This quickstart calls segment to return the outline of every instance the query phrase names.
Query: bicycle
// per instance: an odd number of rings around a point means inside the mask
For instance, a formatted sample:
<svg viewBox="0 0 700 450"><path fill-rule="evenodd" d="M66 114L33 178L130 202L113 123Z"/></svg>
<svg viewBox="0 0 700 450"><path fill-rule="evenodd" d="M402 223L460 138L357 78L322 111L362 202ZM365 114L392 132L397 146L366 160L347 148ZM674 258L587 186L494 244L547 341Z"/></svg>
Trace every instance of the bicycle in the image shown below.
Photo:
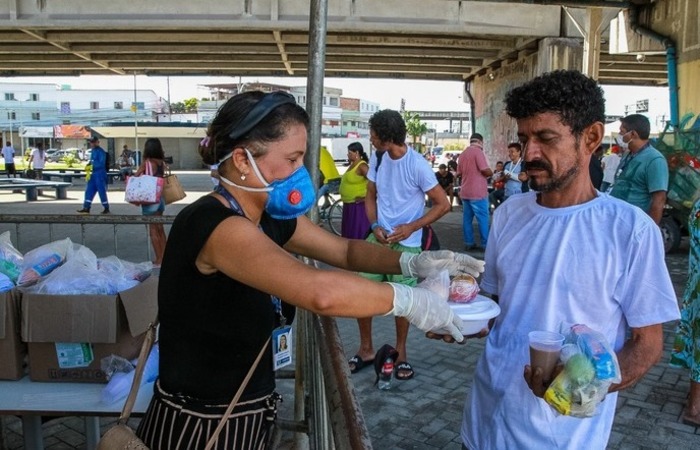
<svg viewBox="0 0 700 450"><path fill-rule="evenodd" d="M337 235L341 235L341 228L343 207L343 203L337 192L327 192L318 200L317 205L319 212L319 224L326 222L333 233Z"/></svg>

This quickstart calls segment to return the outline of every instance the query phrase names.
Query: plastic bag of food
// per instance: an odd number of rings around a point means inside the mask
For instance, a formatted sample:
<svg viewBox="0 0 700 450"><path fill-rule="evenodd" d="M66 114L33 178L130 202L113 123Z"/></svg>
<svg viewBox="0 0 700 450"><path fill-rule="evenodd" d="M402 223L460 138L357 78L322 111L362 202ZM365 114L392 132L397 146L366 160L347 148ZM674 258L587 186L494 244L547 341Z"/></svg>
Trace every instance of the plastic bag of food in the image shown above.
<svg viewBox="0 0 700 450"><path fill-rule="evenodd" d="M611 346L600 332L594 330L585 325L578 324L571 327L560 356L565 368L549 386L544 396L545 401L561 414L579 417L590 417L595 414L597 405L603 400L610 386L621 381L621 374L619 365L616 355Z"/></svg>
<svg viewBox="0 0 700 450"><path fill-rule="evenodd" d="M427 289L435 293L441 297L439 298L447 299L449 295L450 285L449 271L443 270L436 273L420 282L417 286L423 288Z"/></svg>
<svg viewBox="0 0 700 450"><path fill-rule="evenodd" d="M71 239L67 238L62 240L52 242L41 246L25 254L23 262L22 269L17 281L17 286L28 286L34 284L65 262L68 251L72 246Z"/></svg>
<svg viewBox="0 0 700 450"><path fill-rule="evenodd" d="M0 234L0 273L6 275L13 283L16 283L21 272L24 259L22 255L12 244L9 231Z"/></svg>
<svg viewBox="0 0 700 450"><path fill-rule="evenodd" d="M151 262L134 263L124 260L122 260L115 256L109 256L97 260L98 270L115 279L124 280L123 284L129 286L118 290L124 290L135 285L149 277L152 273L153 265Z"/></svg>
<svg viewBox="0 0 700 450"><path fill-rule="evenodd" d="M109 380L108 384L102 389L101 400L104 404L111 404L126 397L130 390L136 371L127 369L123 371L114 372ZM155 381L159 372L159 347L157 342L152 348L145 363L143 375L141 381L141 385ZM139 361L135 360L130 364L133 368Z"/></svg>
<svg viewBox="0 0 700 450"><path fill-rule="evenodd" d="M450 283L449 288L449 295L448 300L452 302L461 303L468 303L475 299L480 289L476 280L473 276L466 274L462 274L454 277Z"/></svg>
<svg viewBox="0 0 700 450"><path fill-rule="evenodd" d="M5 292L11 290L15 286L11 279L6 275L4 273L0 273L0 292Z"/></svg>
<svg viewBox="0 0 700 450"><path fill-rule="evenodd" d="M117 280L113 280L107 275L99 271L97 267L97 257L90 249L79 244L74 244L71 248L65 263L53 271L34 286L30 287L26 291L43 294L66 295L95 294L113 295L117 293Z"/></svg>

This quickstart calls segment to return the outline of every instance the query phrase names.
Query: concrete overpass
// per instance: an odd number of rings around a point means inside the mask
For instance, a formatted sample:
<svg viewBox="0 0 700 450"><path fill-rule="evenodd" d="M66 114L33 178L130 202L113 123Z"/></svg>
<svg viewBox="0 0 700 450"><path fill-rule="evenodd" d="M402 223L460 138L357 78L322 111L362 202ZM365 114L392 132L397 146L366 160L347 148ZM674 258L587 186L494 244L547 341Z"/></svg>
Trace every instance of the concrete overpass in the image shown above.
<svg viewBox="0 0 700 450"><path fill-rule="evenodd" d="M243 0L225 1L153 0L145 2L26 0L10 0L0 5L0 76L109 74L307 76L309 56L309 2L301 0ZM540 39L551 37L581 39L586 25L586 9L580 6L600 6L603 38L600 43L600 81L606 83L663 85L667 82L664 55L650 54L640 64L635 55L611 54L607 37L609 19L629 3L623 0L514 0L510 1L400 0L329 1L328 10L325 76L330 77L355 77L408 79L467 80L485 74L524 55L536 53Z"/></svg>
<svg viewBox="0 0 700 450"><path fill-rule="evenodd" d="M493 136L496 147L513 139L513 123L503 116L502 98L509 89L543 72L563 68L577 68L598 78L604 84L669 85L677 117L700 108L700 89L694 81L700 68L699 2L695 0L413 0L241 0L117 2L108 0L9 0L0 5L0 76L109 74L275 76L343 77L452 80L465 82L465 97L470 101L478 132ZM311 44L318 33L326 37L323 49ZM328 20L316 17L313 13L320 2Z"/></svg>

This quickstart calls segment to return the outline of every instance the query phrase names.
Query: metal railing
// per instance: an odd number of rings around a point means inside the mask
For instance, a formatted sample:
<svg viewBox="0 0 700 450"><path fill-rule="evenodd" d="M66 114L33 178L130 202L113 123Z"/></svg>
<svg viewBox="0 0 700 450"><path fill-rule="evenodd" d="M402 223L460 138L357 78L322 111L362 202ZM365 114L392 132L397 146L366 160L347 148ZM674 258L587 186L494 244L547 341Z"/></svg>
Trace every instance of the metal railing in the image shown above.
<svg viewBox="0 0 700 450"><path fill-rule="evenodd" d="M335 319L316 315L300 309L295 323L296 341L296 367L294 371L288 371L278 374L278 378L295 378L295 392L294 421L278 419L278 428L295 432L297 449L331 450L372 449L371 440L351 380L340 336ZM87 246L97 253L113 250L115 257L136 259L144 251L150 261L151 249L148 232L140 228L155 223L171 225L176 216L98 215L56 215L0 214L0 233L7 231L14 232L14 242L18 250L24 253L40 245L67 237L74 241ZM109 234L104 232L104 227L112 226L111 246L105 245L105 240ZM95 240L100 243L99 248L89 246ZM119 245L120 238L129 240L127 244ZM319 264L310 260L303 260L308 264ZM68 229L77 226L79 231Z"/></svg>

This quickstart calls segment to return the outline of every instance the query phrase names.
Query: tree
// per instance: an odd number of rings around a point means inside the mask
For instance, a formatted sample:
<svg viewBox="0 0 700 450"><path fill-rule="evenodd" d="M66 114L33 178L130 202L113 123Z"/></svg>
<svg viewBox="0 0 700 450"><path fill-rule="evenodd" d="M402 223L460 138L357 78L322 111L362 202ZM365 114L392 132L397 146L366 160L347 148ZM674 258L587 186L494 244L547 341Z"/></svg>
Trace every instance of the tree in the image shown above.
<svg viewBox="0 0 700 450"><path fill-rule="evenodd" d="M406 124L407 132L412 138L414 148L416 148L416 141L428 132L428 125L421 121L418 114L408 111L403 112L403 117Z"/></svg>
<svg viewBox="0 0 700 450"><path fill-rule="evenodd" d="M187 99L183 101L186 113L187 112L196 112L198 108L199 101L198 99L193 97L194 98Z"/></svg>

